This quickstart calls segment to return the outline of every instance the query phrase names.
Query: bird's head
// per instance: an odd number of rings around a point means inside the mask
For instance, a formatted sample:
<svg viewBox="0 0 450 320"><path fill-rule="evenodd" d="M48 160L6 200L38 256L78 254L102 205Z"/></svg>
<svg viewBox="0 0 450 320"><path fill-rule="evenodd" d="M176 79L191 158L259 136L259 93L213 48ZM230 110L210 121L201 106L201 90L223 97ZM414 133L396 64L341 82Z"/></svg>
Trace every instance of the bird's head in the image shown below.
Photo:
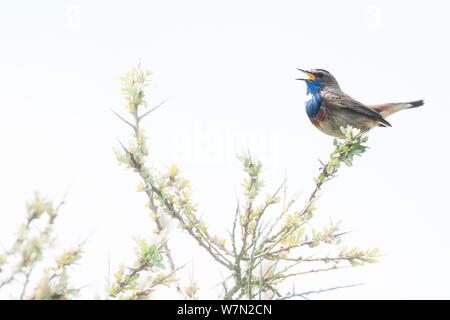
<svg viewBox="0 0 450 320"><path fill-rule="evenodd" d="M300 68L296 69L304 73L307 77L308 78L300 78L296 80L301 80L306 82L307 86L318 86L332 88L341 90L340 89L340 88L337 81L331 73L325 70L321 69L315 69L307 70L299 69Z"/></svg>

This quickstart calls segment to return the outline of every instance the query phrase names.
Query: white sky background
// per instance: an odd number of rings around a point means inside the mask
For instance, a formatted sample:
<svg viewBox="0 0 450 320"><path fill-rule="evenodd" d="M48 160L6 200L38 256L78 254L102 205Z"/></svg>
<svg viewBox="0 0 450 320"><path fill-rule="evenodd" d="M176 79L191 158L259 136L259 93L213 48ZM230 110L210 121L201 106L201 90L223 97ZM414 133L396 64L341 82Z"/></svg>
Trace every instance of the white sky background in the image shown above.
<svg viewBox="0 0 450 320"><path fill-rule="evenodd" d="M73 273L75 285L84 286L84 299L103 293L110 258L112 272L120 263L131 264L134 257L133 235L148 236L154 227L148 217L145 194L136 192L137 176L117 164L112 151L118 138L126 142L130 133L126 126L111 113L110 108L126 115L119 77L140 61L154 72L148 94L151 106L169 97L166 104L147 119L144 125L150 140L150 163L159 169L175 161L193 185L195 198L200 204L200 211L212 230L222 235L230 228L242 173L234 154L247 146L264 164L264 177L271 193L287 175L290 192L309 194L319 166L318 158L325 160L332 148L332 139L311 126L304 109L305 85L293 79L300 76L296 68L325 68L334 74L345 91L362 102L377 103L425 99L425 107L399 113L388 119L394 127L376 129L369 135L369 149L363 157L355 159L354 168L341 170L339 177L326 185L318 202L315 221L319 227L330 220L343 220L342 229L355 231L344 238L346 243L365 247L379 247L383 256L378 264L312 275L296 279L297 292L363 282L364 286L315 295L309 298L450 298L448 227L450 223L449 211L448 128L450 100L447 90L450 49L448 39L450 5L445 1L142 1L4 1L0 2L0 139L1 143L0 182L0 243L8 248L25 213L25 200L32 198L35 189L58 202L68 190L67 203L57 223L58 246L60 250L89 238L83 259ZM201 298L217 298L217 290L210 288L221 278L210 259L185 236L177 236L171 244L178 250L177 263L194 261L194 273L202 289ZM184 249L174 243L189 243Z"/></svg>

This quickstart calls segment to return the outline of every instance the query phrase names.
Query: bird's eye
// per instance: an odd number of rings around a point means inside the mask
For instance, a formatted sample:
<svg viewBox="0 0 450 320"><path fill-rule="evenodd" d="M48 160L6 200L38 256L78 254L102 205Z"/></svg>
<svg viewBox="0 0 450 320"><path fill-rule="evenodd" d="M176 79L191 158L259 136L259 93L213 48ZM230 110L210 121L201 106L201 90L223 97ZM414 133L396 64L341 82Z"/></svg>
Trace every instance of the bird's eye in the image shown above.
<svg viewBox="0 0 450 320"><path fill-rule="evenodd" d="M319 72L318 75L318 77L323 78L324 77L324 73L323 72Z"/></svg>

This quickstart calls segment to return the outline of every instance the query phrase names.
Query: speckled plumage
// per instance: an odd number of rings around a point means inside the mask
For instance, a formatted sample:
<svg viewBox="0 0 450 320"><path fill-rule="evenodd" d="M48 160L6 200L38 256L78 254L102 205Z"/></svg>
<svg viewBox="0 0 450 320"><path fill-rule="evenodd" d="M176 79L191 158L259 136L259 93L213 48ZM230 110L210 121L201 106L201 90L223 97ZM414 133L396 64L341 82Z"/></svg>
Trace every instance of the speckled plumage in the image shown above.
<svg viewBox="0 0 450 320"><path fill-rule="evenodd" d="M345 138L340 128L350 125L363 131L366 131L377 126L384 127L392 125L384 118L400 110L423 106L423 100L419 100L411 102L397 103L389 103L369 106L361 103L344 93L340 88L336 80L328 71L321 69L315 69L308 71L298 69L307 75L309 79L297 79L305 81L307 88L307 98L305 102L305 106L306 112L312 124L326 134L340 138Z"/></svg>

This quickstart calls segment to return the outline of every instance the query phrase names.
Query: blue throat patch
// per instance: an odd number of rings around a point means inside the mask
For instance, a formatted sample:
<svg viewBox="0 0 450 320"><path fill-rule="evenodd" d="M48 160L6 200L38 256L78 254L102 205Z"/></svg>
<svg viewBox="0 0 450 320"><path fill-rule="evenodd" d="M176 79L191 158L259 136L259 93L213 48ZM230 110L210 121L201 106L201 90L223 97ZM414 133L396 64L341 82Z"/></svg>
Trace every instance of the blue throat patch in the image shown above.
<svg viewBox="0 0 450 320"><path fill-rule="evenodd" d="M305 80L307 87L307 96L309 96L305 103L306 111L308 116L312 118L314 118L318 115L322 101L322 99L319 93L319 89L323 86L320 81L312 80L307 80L306 82Z"/></svg>

